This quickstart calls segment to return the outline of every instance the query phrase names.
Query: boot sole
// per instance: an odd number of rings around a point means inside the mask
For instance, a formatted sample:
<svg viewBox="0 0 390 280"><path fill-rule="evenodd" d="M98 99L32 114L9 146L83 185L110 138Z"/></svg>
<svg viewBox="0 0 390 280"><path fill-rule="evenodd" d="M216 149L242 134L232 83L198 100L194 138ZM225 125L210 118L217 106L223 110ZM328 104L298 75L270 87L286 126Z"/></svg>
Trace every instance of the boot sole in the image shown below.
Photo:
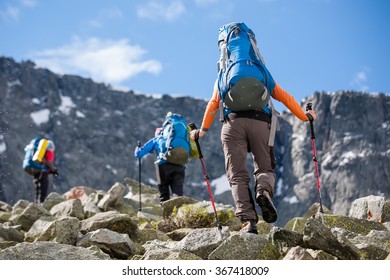
<svg viewBox="0 0 390 280"><path fill-rule="evenodd" d="M265 196L264 195L260 195L256 200L261 209L263 218L265 222L270 223L274 223L277 219L277 212L274 206L270 200Z"/></svg>

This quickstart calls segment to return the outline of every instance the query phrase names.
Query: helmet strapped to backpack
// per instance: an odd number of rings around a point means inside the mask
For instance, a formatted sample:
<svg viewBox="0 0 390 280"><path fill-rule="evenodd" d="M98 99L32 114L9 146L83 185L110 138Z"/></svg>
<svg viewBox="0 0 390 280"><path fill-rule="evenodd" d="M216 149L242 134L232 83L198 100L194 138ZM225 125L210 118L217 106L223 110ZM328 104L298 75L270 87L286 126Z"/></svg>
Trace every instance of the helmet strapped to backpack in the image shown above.
<svg viewBox="0 0 390 280"><path fill-rule="evenodd" d="M55 149L55 145L53 141L51 140L47 140L47 150L52 151L56 150Z"/></svg>
<svg viewBox="0 0 390 280"><path fill-rule="evenodd" d="M218 46L220 53L220 58L218 64L218 88L221 99L224 103L224 107L226 107L233 111L261 110L268 104L272 87L268 84L267 75L269 75L268 71L265 66L264 61L256 45L255 33L243 23L231 23L222 26L219 30Z"/></svg>

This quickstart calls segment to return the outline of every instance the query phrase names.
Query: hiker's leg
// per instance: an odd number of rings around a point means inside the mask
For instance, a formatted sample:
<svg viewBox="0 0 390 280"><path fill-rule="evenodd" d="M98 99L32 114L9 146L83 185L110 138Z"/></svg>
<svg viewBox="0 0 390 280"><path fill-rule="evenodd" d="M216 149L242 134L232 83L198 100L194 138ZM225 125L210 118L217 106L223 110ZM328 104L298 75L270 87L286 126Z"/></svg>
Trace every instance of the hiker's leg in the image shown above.
<svg viewBox="0 0 390 280"><path fill-rule="evenodd" d="M33 182L35 185L35 203L39 203L40 202L41 190L41 182L42 172L40 171L34 174Z"/></svg>
<svg viewBox="0 0 390 280"><path fill-rule="evenodd" d="M248 138L253 158L254 166L254 177L256 184L255 190L257 194L260 191L267 190L272 197L274 192L275 176L274 170L275 166L275 159L272 148L268 146L268 142L270 130L269 124L266 122L250 119L248 122Z"/></svg>
<svg viewBox="0 0 390 280"><path fill-rule="evenodd" d="M268 141L270 129L268 123L260 121L253 120L247 123L251 126L247 128L249 132L248 137L250 140L251 149L254 163L254 173L256 184L255 191L256 189L256 202L260 207L264 221L268 223L274 223L277 219L277 211L271 199L273 195L274 191L275 176L274 172L275 164L275 160L272 148L268 146Z"/></svg>
<svg viewBox="0 0 390 280"><path fill-rule="evenodd" d="M183 188L185 176L185 166L179 165L172 165L172 171L173 171L171 175L171 182L170 186L171 186L172 193L177 195L178 196L183 196Z"/></svg>
<svg viewBox="0 0 390 280"><path fill-rule="evenodd" d="M40 197L40 201L42 204L47 196L48 189L49 183L49 177L48 172L42 172L42 176L40 182L41 180Z"/></svg>
<svg viewBox="0 0 390 280"><path fill-rule="evenodd" d="M250 178L247 168L247 157L248 147L247 133L245 130L245 122L248 120L243 118L238 118L225 123L222 128L221 134L221 138L225 159L225 168L229 183L232 189L232 195L236 208L236 216L243 220L258 220L257 214L255 210L255 206L251 197L249 188Z"/></svg>
<svg viewBox="0 0 390 280"><path fill-rule="evenodd" d="M160 194L160 202L162 202L170 199L169 184L169 168L168 164L164 163L159 165L160 180L161 180L160 184L158 186Z"/></svg>

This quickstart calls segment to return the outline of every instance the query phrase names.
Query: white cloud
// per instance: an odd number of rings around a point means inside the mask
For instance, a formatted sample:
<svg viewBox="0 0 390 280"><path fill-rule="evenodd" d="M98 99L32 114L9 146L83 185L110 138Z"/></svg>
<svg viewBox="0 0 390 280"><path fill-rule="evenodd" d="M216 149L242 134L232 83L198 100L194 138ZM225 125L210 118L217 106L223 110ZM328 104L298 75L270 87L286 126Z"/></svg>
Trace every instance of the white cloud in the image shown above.
<svg viewBox="0 0 390 280"><path fill-rule="evenodd" d="M35 7L36 5L36 1L34 0L23 0L21 1L23 6L28 7Z"/></svg>
<svg viewBox="0 0 390 280"><path fill-rule="evenodd" d="M72 74L86 75L97 81L117 84L127 79L137 75L143 72L157 74L161 72L162 66L160 62L156 60L142 60L143 55L147 52L139 46L129 44L127 39L123 39L116 41L93 38L82 40L77 37L70 44L54 49L45 50L32 54L31 57L39 66L51 69L53 71L63 74L65 73Z"/></svg>
<svg viewBox="0 0 390 280"><path fill-rule="evenodd" d="M16 22L19 20L20 13L20 9L18 7L12 6L7 6L5 9L0 11L0 17L5 23Z"/></svg>
<svg viewBox="0 0 390 280"><path fill-rule="evenodd" d="M18 22L20 18L22 12L22 8L31 8L35 7L37 1L33 0L21 0L21 3L18 5L8 5L4 10L0 10L0 19L4 22L8 24L14 22Z"/></svg>
<svg viewBox="0 0 390 280"><path fill-rule="evenodd" d="M92 19L94 20L89 20L87 23L89 27L96 28L100 28L104 25L98 20Z"/></svg>
<svg viewBox="0 0 390 280"><path fill-rule="evenodd" d="M369 88L367 84L368 78L368 73L367 75L368 69L364 69L366 70L360 71L354 74L353 79L350 84L351 84L352 87L355 88L360 91L368 91Z"/></svg>
<svg viewBox="0 0 390 280"><path fill-rule="evenodd" d="M200 6L208 6L208 5L217 3L220 0L195 0L195 3Z"/></svg>
<svg viewBox="0 0 390 280"><path fill-rule="evenodd" d="M167 5L163 3L156 1L152 1L138 7L137 12L138 17L143 18L155 20L159 20L163 19L169 21L173 21L178 18L185 13L186 9L184 5L181 1L174 1Z"/></svg>
<svg viewBox="0 0 390 280"><path fill-rule="evenodd" d="M104 11L104 17L112 19L113 18L122 18L124 17L123 13L120 8L117 7L113 7Z"/></svg>
<svg viewBox="0 0 390 280"><path fill-rule="evenodd" d="M111 21L115 19L120 19L124 17L124 15L122 11L117 7L112 7L110 8L106 8L101 10L96 17L87 21L87 25L92 28L102 28L105 24L106 22Z"/></svg>

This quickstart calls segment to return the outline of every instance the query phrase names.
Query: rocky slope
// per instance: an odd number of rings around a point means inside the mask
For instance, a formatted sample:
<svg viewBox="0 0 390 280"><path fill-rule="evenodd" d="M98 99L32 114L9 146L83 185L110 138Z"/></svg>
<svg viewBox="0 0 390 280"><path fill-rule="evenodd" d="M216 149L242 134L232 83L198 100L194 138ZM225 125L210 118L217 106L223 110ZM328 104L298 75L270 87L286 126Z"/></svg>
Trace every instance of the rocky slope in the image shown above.
<svg viewBox="0 0 390 280"><path fill-rule="evenodd" d="M51 193L41 206L22 199L12 206L0 201L0 260L100 260L121 259L144 260L266 260L290 260L294 259L309 260L377 260L390 259L390 201L378 196L369 196L355 200L348 216L334 215L327 209L323 215L318 214L318 204L311 205L305 216L291 219L284 227L277 227L260 220L258 224L259 235L238 232L239 223L233 214L231 205L217 204L219 218L223 225L221 229L216 228L214 215L208 201L199 201L186 197L177 197L165 202L160 208L157 190L147 185L142 185L141 205L139 201L138 182L126 178L124 184L117 182L107 192L83 187L74 188L63 195Z"/></svg>

